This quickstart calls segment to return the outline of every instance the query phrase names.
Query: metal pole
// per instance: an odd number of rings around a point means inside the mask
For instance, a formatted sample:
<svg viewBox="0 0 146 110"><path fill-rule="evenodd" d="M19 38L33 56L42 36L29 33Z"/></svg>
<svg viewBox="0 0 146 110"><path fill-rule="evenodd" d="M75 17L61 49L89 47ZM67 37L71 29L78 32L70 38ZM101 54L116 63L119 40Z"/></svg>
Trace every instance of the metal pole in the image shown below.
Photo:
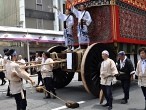
<svg viewBox="0 0 146 110"><path fill-rule="evenodd" d="M27 41L27 52L28 62L30 62L30 52L29 41Z"/></svg>
<svg viewBox="0 0 146 110"><path fill-rule="evenodd" d="M29 48L30 45L28 40L27 42L27 54L28 62L30 62L30 46ZM29 70L28 68L28 73L32 74L31 73L30 68Z"/></svg>

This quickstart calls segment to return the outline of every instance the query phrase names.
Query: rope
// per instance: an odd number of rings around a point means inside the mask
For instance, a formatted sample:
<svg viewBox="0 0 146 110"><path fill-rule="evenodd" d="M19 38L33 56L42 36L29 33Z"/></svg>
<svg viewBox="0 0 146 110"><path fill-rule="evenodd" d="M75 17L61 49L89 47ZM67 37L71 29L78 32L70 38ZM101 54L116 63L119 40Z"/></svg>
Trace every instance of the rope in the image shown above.
<svg viewBox="0 0 146 110"><path fill-rule="evenodd" d="M52 95L61 101L65 103L66 103L66 101L59 97L50 92L44 88L42 87L43 90Z"/></svg>

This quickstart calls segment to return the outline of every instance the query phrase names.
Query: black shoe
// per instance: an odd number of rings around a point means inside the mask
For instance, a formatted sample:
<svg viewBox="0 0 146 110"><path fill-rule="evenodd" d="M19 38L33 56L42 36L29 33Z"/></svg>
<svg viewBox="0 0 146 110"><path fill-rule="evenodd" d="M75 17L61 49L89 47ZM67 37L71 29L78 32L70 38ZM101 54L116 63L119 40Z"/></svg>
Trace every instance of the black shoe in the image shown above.
<svg viewBox="0 0 146 110"><path fill-rule="evenodd" d="M112 106L111 108L109 105L108 110L112 110Z"/></svg>
<svg viewBox="0 0 146 110"><path fill-rule="evenodd" d="M50 99L52 97L49 96L47 96L42 99Z"/></svg>
<svg viewBox="0 0 146 110"><path fill-rule="evenodd" d="M129 102L127 100L123 100L122 99L121 104L127 104Z"/></svg>
<svg viewBox="0 0 146 110"><path fill-rule="evenodd" d="M8 93L6 96L11 97L13 97L13 95Z"/></svg>
<svg viewBox="0 0 146 110"><path fill-rule="evenodd" d="M109 106L109 104L107 103L102 106L105 107Z"/></svg>

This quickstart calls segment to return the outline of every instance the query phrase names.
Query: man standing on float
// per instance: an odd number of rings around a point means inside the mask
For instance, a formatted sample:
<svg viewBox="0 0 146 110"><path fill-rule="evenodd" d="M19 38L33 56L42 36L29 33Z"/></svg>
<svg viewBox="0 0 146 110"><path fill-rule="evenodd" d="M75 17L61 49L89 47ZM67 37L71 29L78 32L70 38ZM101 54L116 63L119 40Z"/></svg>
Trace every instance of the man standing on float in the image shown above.
<svg viewBox="0 0 146 110"><path fill-rule="evenodd" d="M74 40L72 32L72 29L74 24L74 20L72 15L71 14L71 10L67 9L66 8L65 14L61 13L57 7L53 7L56 9L57 9L58 13L58 16L60 20L64 22L64 31L65 45L69 48L66 50L73 50L74 48Z"/></svg>
<svg viewBox="0 0 146 110"><path fill-rule="evenodd" d="M91 24L92 20L89 12L84 9L86 8L84 4L81 4L78 11L72 4L72 1L69 1L72 6L71 9L71 10L78 19L78 36L77 34L78 38L79 45L78 49L82 48L81 47L81 45L86 44L90 45L89 44L90 42L88 34L88 26Z"/></svg>

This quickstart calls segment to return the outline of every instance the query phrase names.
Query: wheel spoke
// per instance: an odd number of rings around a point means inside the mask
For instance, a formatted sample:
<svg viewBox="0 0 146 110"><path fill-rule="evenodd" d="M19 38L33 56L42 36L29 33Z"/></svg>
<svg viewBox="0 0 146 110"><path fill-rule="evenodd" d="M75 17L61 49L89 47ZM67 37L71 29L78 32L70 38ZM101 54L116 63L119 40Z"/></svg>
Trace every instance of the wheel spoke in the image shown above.
<svg viewBox="0 0 146 110"><path fill-rule="evenodd" d="M68 72L64 71L60 68L56 69L53 70L54 76L53 80L54 78L54 84L56 88L62 88L68 85L71 81L74 75L74 72ZM55 46L53 47L49 49L48 48L48 52L52 53L53 52L60 53L65 50L66 50L66 47L62 46Z"/></svg>

